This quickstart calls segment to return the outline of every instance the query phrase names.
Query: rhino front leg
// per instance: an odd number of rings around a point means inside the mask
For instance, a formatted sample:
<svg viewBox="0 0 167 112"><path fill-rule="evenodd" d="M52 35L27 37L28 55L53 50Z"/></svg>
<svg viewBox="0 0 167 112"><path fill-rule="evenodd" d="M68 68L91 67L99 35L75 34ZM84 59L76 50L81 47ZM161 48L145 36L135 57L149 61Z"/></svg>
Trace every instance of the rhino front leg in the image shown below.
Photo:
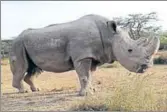
<svg viewBox="0 0 167 112"><path fill-rule="evenodd" d="M92 92L90 89L91 87L91 75L89 71L91 68L92 59L83 59L83 60L75 62L74 63L75 69L78 75L80 83L81 88L80 89L79 94L80 96L84 96L87 95L88 91L89 92L93 93Z"/></svg>
<svg viewBox="0 0 167 112"><path fill-rule="evenodd" d="M33 91L31 92L39 91L40 89L36 87L34 83L34 79L35 75L28 75L28 74L24 77L24 81L29 85L31 90Z"/></svg>

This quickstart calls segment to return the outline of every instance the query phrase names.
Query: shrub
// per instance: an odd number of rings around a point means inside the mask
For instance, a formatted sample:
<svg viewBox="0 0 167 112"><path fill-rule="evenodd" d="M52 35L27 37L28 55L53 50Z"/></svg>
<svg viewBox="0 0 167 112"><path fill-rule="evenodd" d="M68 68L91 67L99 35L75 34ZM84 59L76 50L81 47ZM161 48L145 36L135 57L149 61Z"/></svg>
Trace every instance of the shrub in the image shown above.
<svg viewBox="0 0 167 112"><path fill-rule="evenodd" d="M154 64L167 64L167 59L161 58L163 57L159 57L154 59Z"/></svg>
<svg viewBox="0 0 167 112"><path fill-rule="evenodd" d="M154 59L154 64L167 64L167 52L165 51L158 53L160 55Z"/></svg>

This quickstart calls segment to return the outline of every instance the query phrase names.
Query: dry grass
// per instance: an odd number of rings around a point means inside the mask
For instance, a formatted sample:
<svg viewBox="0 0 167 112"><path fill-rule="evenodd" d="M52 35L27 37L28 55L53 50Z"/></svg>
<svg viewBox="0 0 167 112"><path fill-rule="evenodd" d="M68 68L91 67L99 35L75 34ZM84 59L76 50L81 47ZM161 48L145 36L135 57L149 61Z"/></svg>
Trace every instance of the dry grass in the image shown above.
<svg viewBox="0 0 167 112"><path fill-rule="evenodd" d="M117 72L111 75L115 75L111 77L114 79L113 80L112 87L114 87L109 90L106 90L100 93L95 96L89 96L83 101L79 103L77 103L70 109L75 110L89 111L93 110L98 111L102 110L109 111L167 111L167 66L159 65L152 68L144 74L139 74L131 73L123 69L122 68L120 64L117 64ZM105 65L101 70L109 73L113 73L112 69L106 69L104 68L109 68L111 66ZM109 86L105 86L109 89ZM112 65L111 68L113 67Z"/></svg>
<svg viewBox="0 0 167 112"><path fill-rule="evenodd" d="M93 84L97 90L94 95L90 95L86 97L77 97L77 91L79 88L79 84L77 76L75 72L73 71L59 74L55 73L45 72L38 76L38 78L34 81L40 86L42 90L40 92L34 93L17 94L15 89L11 85L12 79L12 75L10 71L8 61L6 60L2 62L4 64L1 66L2 74L2 82L1 87L2 93L2 110L7 111L15 110L16 111L53 111L76 110L113 110L121 111L119 110L130 111L139 111L145 110L160 111L167 111L167 66L163 65L157 65L149 70L144 74L139 74L131 73L115 62L113 66L105 67L100 67L93 75ZM25 83L25 85L29 90L29 88Z"/></svg>
<svg viewBox="0 0 167 112"><path fill-rule="evenodd" d="M164 85L158 86L160 80L156 80L156 78L159 79L154 72L149 74L141 75L127 74L122 75L118 75L116 79L115 78L114 88L112 91L101 93L96 96L88 96L85 100L78 104L72 107L72 110L88 110L86 111L93 110L99 110L118 111L167 111L167 82L162 82L166 84Z"/></svg>

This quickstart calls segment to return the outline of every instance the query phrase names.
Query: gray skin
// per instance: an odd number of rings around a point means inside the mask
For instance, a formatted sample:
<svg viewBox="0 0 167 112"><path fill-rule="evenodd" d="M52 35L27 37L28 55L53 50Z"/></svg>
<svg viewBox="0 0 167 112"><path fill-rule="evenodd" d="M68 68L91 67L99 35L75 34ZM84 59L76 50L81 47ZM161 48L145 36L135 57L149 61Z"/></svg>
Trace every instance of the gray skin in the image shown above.
<svg viewBox="0 0 167 112"><path fill-rule="evenodd" d="M159 38L154 38L148 39L142 38L138 40L133 40L129 38L128 32L118 28L115 22L101 16L97 15L87 15L74 21L66 23L51 25L43 28L37 29L28 29L24 31L15 39L14 38L12 49L10 53L10 60L11 70L13 74L13 81L12 85L20 91L18 92L25 92L22 82L23 79L27 84L29 84L32 91L37 91L39 90L35 85L33 81L34 74L42 72L40 70L59 73L68 71L72 70L76 70L78 75L81 87L81 88L78 94L82 96L94 90L91 85L91 71L95 71L97 66L103 65L105 63L112 63L115 61L117 61L130 71L138 73L143 73L148 67L152 66L152 58L154 53L156 53L159 46Z"/></svg>

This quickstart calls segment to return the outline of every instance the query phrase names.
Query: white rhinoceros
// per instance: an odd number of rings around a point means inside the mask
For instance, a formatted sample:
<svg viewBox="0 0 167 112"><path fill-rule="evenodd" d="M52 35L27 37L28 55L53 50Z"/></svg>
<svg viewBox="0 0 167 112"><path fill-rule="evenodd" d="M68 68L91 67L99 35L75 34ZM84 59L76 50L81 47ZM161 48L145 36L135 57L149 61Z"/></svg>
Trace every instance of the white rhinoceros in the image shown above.
<svg viewBox="0 0 167 112"><path fill-rule="evenodd" d="M78 95L85 95L91 86L90 87L91 80L90 82L91 74L88 72L95 70L97 66L101 65L105 63L111 63L117 61L127 69L132 72L143 73L149 67L153 64L153 54L156 53L159 47L159 39L155 37L148 39L142 38L137 40L133 40L129 37L128 32L122 30L118 28L115 22L101 16L97 15L87 15L82 17L77 20L66 23L51 25L43 28L37 29L28 29L22 32L13 42L12 49L10 55L10 60L11 70L13 74L13 81L12 85L20 91L18 92L25 92L22 82L23 79L27 84L29 84L32 91L36 91L39 90L35 86L32 80L34 74L42 71L42 70L46 71L55 72L59 73L71 70L76 70L80 81L81 88Z"/></svg>

